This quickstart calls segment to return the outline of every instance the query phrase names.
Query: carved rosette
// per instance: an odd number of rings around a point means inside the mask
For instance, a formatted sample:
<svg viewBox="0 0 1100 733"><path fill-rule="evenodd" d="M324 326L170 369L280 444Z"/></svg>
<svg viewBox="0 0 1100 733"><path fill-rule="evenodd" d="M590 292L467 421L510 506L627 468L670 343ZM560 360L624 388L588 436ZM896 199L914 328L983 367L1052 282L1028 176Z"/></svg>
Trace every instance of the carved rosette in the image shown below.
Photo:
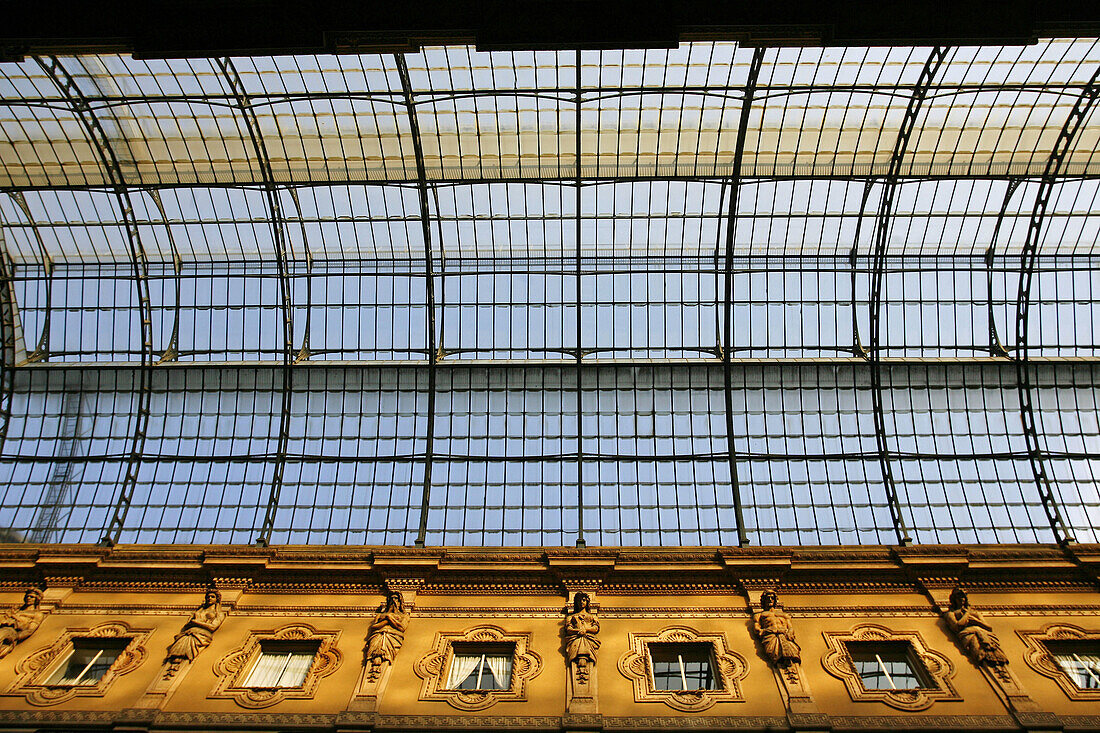
<svg viewBox="0 0 1100 733"><path fill-rule="evenodd" d="M1100 701L1100 689L1082 689L1071 679L1054 658L1047 644L1049 642L1091 642L1100 646L1100 631L1094 630L1090 631L1071 624L1060 623L1046 626L1036 631L1021 631L1017 632L1028 647L1028 653L1025 657L1026 664L1040 674L1055 681L1070 699L1078 701Z"/></svg>
<svg viewBox="0 0 1100 733"><path fill-rule="evenodd" d="M951 681L955 673L955 669L948 658L927 648L919 633L906 631L899 632L874 624L865 624L856 627L849 632L822 632L830 650L822 660L823 667L831 675L843 681L853 701L874 701L881 702L900 710L912 712L926 709L939 700L962 700ZM915 656L935 686L910 690L871 690L865 689L847 647L848 642L906 642L910 644Z"/></svg>
<svg viewBox="0 0 1100 733"><path fill-rule="evenodd" d="M437 633L432 650L414 664L414 673L424 681L419 699L425 701L443 701L457 709L465 711L483 710L503 701L525 701L527 683L541 672L542 666L541 656L530 650L530 633L510 633L499 627L491 625L481 625L462 632L450 633ZM506 690L450 690L445 688L447 674L453 659L453 646L455 642L464 643L468 642L490 644L514 644L510 687Z"/></svg>
<svg viewBox="0 0 1100 733"><path fill-rule="evenodd" d="M53 645L32 654L20 662L16 668L17 677L4 694L24 695L30 704L40 706L59 704L77 697L103 697L115 679L134 670L141 665L147 655L145 644L152 630L131 628L126 622L116 621L89 628L68 628ZM74 650L74 639L113 639L130 638L129 642L114 663L94 685L50 685L45 682Z"/></svg>
<svg viewBox="0 0 1100 733"><path fill-rule="evenodd" d="M684 712L700 712L708 709L718 702L744 702L739 682L747 676L749 666L743 656L729 650L724 633L704 633L685 626L666 628L655 634L629 633L629 651L618 660L618 669L623 676L632 681L635 702L658 702ZM712 645L716 676L721 688L710 690L680 691L658 690L654 688L648 646L652 643L706 643Z"/></svg>
<svg viewBox="0 0 1100 733"><path fill-rule="evenodd" d="M336 647L339 631L319 631L307 624L293 624L276 629L251 632L243 645L214 663L213 672L219 678L216 686L208 697L212 699L234 699L240 706L251 709L259 709L269 707L287 699L313 699L321 679L335 672L343 658ZM248 674L262 653L263 642L317 642L317 649L312 665L301 686L280 688L255 688L243 686Z"/></svg>

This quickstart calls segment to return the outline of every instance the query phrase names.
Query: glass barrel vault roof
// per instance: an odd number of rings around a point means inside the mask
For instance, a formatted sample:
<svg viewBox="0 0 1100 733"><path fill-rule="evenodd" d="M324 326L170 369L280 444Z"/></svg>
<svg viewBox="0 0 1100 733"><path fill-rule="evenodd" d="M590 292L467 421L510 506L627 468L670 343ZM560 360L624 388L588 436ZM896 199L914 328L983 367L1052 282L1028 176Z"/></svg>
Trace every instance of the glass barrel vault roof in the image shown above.
<svg viewBox="0 0 1100 733"><path fill-rule="evenodd" d="M0 62L0 231L4 254L0 525L26 541L409 543L489 545L669 545L939 542L1096 541L1100 525L1098 174L1097 39L1054 39L1023 47L755 48L708 41L649 51L480 52L466 47L425 48L421 53L147 61L101 55Z"/></svg>

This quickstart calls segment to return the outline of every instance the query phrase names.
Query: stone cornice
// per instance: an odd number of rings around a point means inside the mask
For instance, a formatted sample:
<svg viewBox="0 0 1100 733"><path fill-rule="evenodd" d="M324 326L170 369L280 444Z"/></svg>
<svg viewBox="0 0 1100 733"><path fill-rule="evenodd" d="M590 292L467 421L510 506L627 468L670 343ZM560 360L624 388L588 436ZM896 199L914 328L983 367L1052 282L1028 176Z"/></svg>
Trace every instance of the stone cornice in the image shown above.
<svg viewBox="0 0 1100 733"><path fill-rule="evenodd" d="M0 545L0 588L16 589L30 583L61 584L99 590L142 589L171 592L203 588L208 582L234 582L257 591L297 591L374 594L392 579L421 578L425 595L537 593L557 593L565 580L601 581L605 593L699 592L720 593L735 591L739 582L776 582L793 590L811 592L847 591L904 592L922 583L963 584L979 589L1096 589L1095 567L1100 557L1100 545L1077 545L1066 548L1050 545L966 545L805 547L617 548L429 548L379 547L132 545L105 547L89 545L25 545Z"/></svg>

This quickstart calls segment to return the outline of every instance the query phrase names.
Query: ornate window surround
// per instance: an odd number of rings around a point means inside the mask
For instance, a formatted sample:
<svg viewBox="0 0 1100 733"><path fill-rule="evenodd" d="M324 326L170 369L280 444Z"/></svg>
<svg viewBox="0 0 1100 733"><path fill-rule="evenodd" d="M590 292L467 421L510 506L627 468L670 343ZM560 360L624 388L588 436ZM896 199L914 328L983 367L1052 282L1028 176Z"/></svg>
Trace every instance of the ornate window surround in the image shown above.
<svg viewBox="0 0 1100 733"><path fill-rule="evenodd" d="M3 694L24 696L30 704L40 706L53 705L68 701L76 697L103 697L117 677L131 672L141 665L147 655L145 644L152 630L131 628L126 622L115 621L88 628L67 628L54 644L32 654L18 663L16 667L17 677ZM116 639L128 637L129 641L112 665L94 685L56 685L46 683L59 667L66 661L75 649L74 641L78 639Z"/></svg>
<svg viewBox="0 0 1100 733"><path fill-rule="evenodd" d="M744 657L729 649L724 632L706 633L685 626L667 627L654 634L629 632L629 651L618 660L618 669L623 676L632 681L635 702L647 702L662 703L682 712L700 712L708 709L718 702L744 702L740 682L748 674L748 665ZM652 643L707 644L711 646L714 660L714 676L720 687L716 689L688 690L659 690L654 687L651 661L648 646Z"/></svg>
<svg viewBox="0 0 1100 733"><path fill-rule="evenodd" d="M526 701L526 684L541 672L542 666L541 656L530 650L530 633L512 633L494 625L480 625L461 632L437 632L432 650L414 664L414 673L424 681L419 698L422 701L443 701L457 709L465 711L484 710L502 701ZM453 646L455 642L489 644L514 644L510 687L506 690L454 690L445 688L448 671L453 660Z"/></svg>
<svg viewBox="0 0 1100 733"><path fill-rule="evenodd" d="M895 631L876 624L862 624L847 632L822 632L830 650L821 661L825 671L844 682L852 700L859 702L880 702L900 710L912 712L926 709L939 700L962 700L951 681L956 671L948 658L929 649L917 631ZM847 645L850 642L908 642L915 658L922 665L927 676L937 686L905 690L869 690L864 687L851 659Z"/></svg>
<svg viewBox="0 0 1100 733"><path fill-rule="evenodd" d="M1058 623L1045 626L1041 630L1017 632L1028 647L1028 652L1024 659L1027 665L1040 674L1054 680L1071 700L1080 701L1100 701L1100 690L1092 690L1079 688L1054 659L1046 642L1093 642L1100 645L1100 631L1091 631L1068 623Z"/></svg>
<svg viewBox="0 0 1100 733"><path fill-rule="evenodd" d="M208 699L234 699L240 706L251 709L259 709L269 707L287 699L312 699L315 695L320 680L336 671L342 660L342 656L336 646L340 631L319 631L306 623L297 623L270 630L259 630L250 632L243 645L234 650L214 663L213 672L219 679ZM260 688L243 686L249 673L261 655L263 643L283 643L288 642L312 642L317 644L317 653L302 685L298 687Z"/></svg>

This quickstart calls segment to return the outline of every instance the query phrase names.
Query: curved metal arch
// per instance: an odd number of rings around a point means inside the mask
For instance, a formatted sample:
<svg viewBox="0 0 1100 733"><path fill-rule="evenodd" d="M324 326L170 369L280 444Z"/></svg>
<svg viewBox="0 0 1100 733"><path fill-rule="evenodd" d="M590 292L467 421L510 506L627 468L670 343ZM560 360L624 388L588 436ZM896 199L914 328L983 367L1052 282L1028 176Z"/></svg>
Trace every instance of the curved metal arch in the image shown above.
<svg viewBox="0 0 1100 733"><path fill-rule="evenodd" d="M7 191L8 195L19 207L29 224L39 250L44 274L45 308L42 328L34 350L26 355L25 359L29 363L47 360L49 355L49 343L52 307L53 277L54 270L53 262L48 253L38 225L33 216L23 191ZM4 247L4 254L8 252Z"/></svg>
<svg viewBox="0 0 1100 733"><path fill-rule="evenodd" d="M895 195L903 158L920 109L935 76L947 54L947 47L935 46L925 62L906 109L892 154L877 213L875 243L872 263L869 352L874 424L880 465L889 508L899 544L906 545L913 543L906 525L892 470L885 421L885 412L883 403L881 330L883 297L882 293L887 257L887 245Z"/></svg>
<svg viewBox="0 0 1100 733"><path fill-rule="evenodd" d="M17 307L13 287L13 273L12 266L7 250L3 227L0 225L0 453L2 453L11 417L11 409L14 396L14 369L19 360L18 354L21 337L18 325Z"/></svg>
<svg viewBox="0 0 1100 733"><path fill-rule="evenodd" d="M720 345L723 367L723 388L725 407L725 421L727 440L727 450L739 547L749 543L744 523L744 514L735 458L732 377L732 313L734 242L741 173L750 112L764 57L764 47L757 47L754 51L745 84L732 166L733 174L730 178L725 248L725 270L723 295L722 338Z"/></svg>
<svg viewBox="0 0 1100 733"><path fill-rule="evenodd" d="M230 58L217 58L216 62L226 80L235 99L257 158L270 215L276 260L282 318L283 344L283 363L281 387L281 411L271 486L263 520L255 541L259 545L268 545L284 480L290 429L292 378L291 369L294 363L292 312L287 251L287 225L283 215L270 159L258 119L238 73Z"/></svg>
<svg viewBox="0 0 1100 733"><path fill-rule="evenodd" d="M1073 141L1100 94L1100 69L1097 69L1081 93L1062 127L1045 166L1040 181L1021 258L1021 273L1017 302L1015 361L1023 429L1029 460L1045 514L1057 541L1062 544L1075 542L1073 533L1065 521L1059 508L1048 473L1044 464L1044 453L1040 443L1036 421L1030 372L1028 340L1028 324L1030 308L1031 288L1038 258L1038 247L1053 188L1057 182Z"/></svg>
<svg viewBox="0 0 1100 733"><path fill-rule="evenodd" d="M1010 178L994 227L989 248L985 252L984 257L987 279L987 303L989 350L991 356L1011 357L999 337L996 325L993 300L993 269L997 239L1010 202L1023 179L1018 178Z"/></svg>
<svg viewBox="0 0 1100 733"><path fill-rule="evenodd" d="M109 136L73 77L64 67L56 56L43 57L35 56L35 61L67 101L96 150L118 204L127 238L139 308L140 337L142 343L139 373L138 405L130 450L126 462L125 474L111 517L99 544L112 545L118 541L130 506L143 456L151 408L152 369L153 361L151 297L148 276L148 259L141 241L137 221L120 160Z"/></svg>
<svg viewBox="0 0 1100 733"><path fill-rule="evenodd" d="M394 55L402 87L409 124L417 172L417 188L421 222L425 248L428 364L428 388L424 475L421 507L415 546L424 547L426 539L434 449L435 425L437 394L437 366L440 355L436 342L436 310L434 284L434 269L431 234L431 217L428 194L428 184L422 142L410 77L404 55L399 53Z"/></svg>
<svg viewBox="0 0 1100 733"><path fill-rule="evenodd" d="M178 346L181 312L182 262L160 194L157 189L150 189L146 193L154 203L165 228L173 263L173 268L175 283L175 301L173 311L173 326L168 343L157 360L157 364L177 360L179 352Z"/></svg>

